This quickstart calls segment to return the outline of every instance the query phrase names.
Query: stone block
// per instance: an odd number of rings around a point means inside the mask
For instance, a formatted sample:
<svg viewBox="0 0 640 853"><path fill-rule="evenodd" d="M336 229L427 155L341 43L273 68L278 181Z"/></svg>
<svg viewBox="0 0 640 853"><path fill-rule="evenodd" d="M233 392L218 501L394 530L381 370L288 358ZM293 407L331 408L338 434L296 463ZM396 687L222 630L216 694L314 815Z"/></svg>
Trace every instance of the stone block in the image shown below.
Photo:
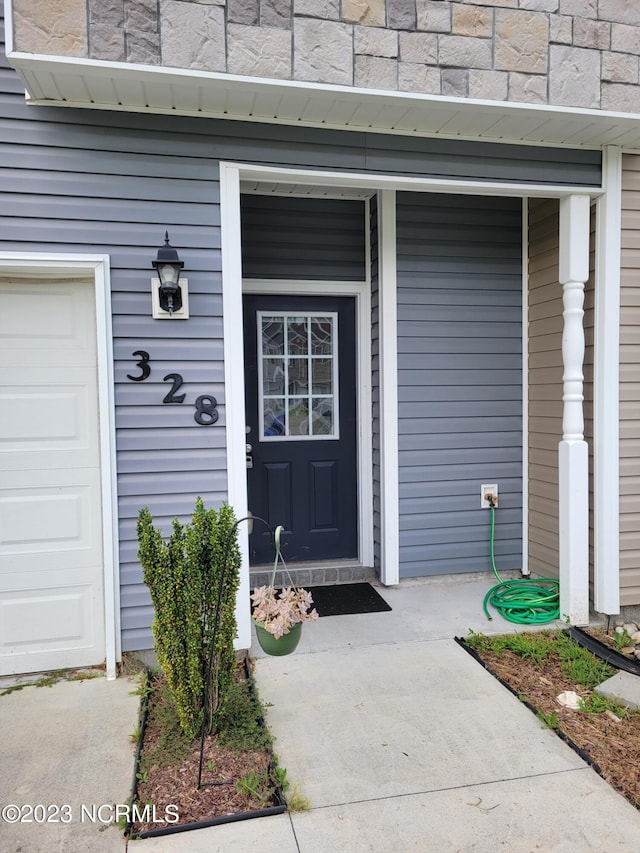
<svg viewBox="0 0 640 853"><path fill-rule="evenodd" d="M125 51L126 61L134 63L158 65L160 61L160 40L159 33L154 32L131 30L125 30Z"/></svg>
<svg viewBox="0 0 640 853"><path fill-rule="evenodd" d="M468 37L440 35L438 39L439 48L438 59L440 67L481 68L490 69L492 65L492 45L489 39L477 39Z"/></svg>
<svg viewBox="0 0 640 853"><path fill-rule="evenodd" d="M620 671L610 678L603 682L595 688L595 692L603 696L614 699L627 707L635 709L640 709L640 679L636 676L626 672Z"/></svg>
<svg viewBox="0 0 640 853"><path fill-rule="evenodd" d="M640 86L636 85L628 85L617 83L602 83L602 90L601 107L605 110L640 113Z"/></svg>
<svg viewBox="0 0 640 853"><path fill-rule="evenodd" d="M471 69L469 72L469 97L484 100L494 100L499 101L506 100L508 96L508 73L499 71Z"/></svg>
<svg viewBox="0 0 640 853"><path fill-rule="evenodd" d="M309 17L313 17L328 20L340 20L340 4L339 0L294 0L293 10L293 14Z"/></svg>
<svg viewBox="0 0 640 853"><path fill-rule="evenodd" d="M123 28L99 24L92 24L90 28L90 40L89 44L90 52L90 58L108 61L124 62L126 60L125 47L125 33Z"/></svg>
<svg viewBox="0 0 640 853"><path fill-rule="evenodd" d="M525 73L546 73L548 66L548 51L549 31L548 16L542 13L519 10L496 10L495 39L495 69L500 70L515 71Z"/></svg>
<svg viewBox="0 0 640 853"><path fill-rule="evenodd" d="M125 0L124 9L124 25L126 30L158 32L158 9L156 0Z"/></svg>
<svg viewBox="0 0 640 853"><path fill-rule="evenodd" d="M390 58L398 56L398 32L393 30L362 26L354 26L354 53L359 54L384 57Z"/></svg>
<svg viewBox="0 0 640 853"><path fill-rule="evenodd" d="M416 15L416 0L386 0L387 22L387 26L396 29L411 31L416 29L417 22Z"/></svg>
<svg viewBox="0 0 640 853"><path fill-rule="evenodd" d="M122 27L124 24L124 0L88 0L88 15L90 24L100 24L115 27Z"/></svg>
<svg viewBox="0 0 640 853"><path fill-rule="evenodd" d="M497 8L499 7L504 8L518 8L518 0L491 0L490 5ZM488 6L488 0L462 0L470 5L475 5Z"/></svg>
<svg viewBox="0 0 640 853"><path fill-rule="evenodd" d="M441 90L443 96L464 98L468 97L468 82L469 72L464 69L444 68L441 72Z"/></svg>
<svg viewBox="0 0 640 853"><path fill-rule="evenodd" d="M216 5L180 2L182 0L161 0L160 12L161 20L161 56L163 65L209 71L226 71L226 58L224 9Z"/></svg>
<svg viewBox="0 0 640 853"><path fill-rule="evenodd" d="M443 3L439 0L417 0L417 29L430 32L451 33L451 8L449 3Z"/></svg>
<svg viewBox="0 0 640 853"><path fill-rule="evenodd" d="M481 38L487 38L492 36L493 32L493 9L470 6L463 6L455 4L452 8L452 23L451 30L454 35L470 36Z"/></svg>
<svg viewBox="0 0 640 853"><path fill-rule="evenodd" d="M355 23L366 26L384 27L386 24L386 13L384 0L342 0L342 20L346 22ZM309 0L309 2L315 5L316 0Z"/></svg>
<svg viewBox="0 0 640 853"><path fill-rule="evenodd" d="M560 0L559 11L560 15L571 15L580 17L598 19L598 0Z"/></svg>
<svg viewBox="0 0 640 853"><path fill-rule="evenodd" d="M549 39L550 43L568 44L572 44L573 38L573 18L570 16L556 16L550 16L549 23L550 27L549 32Z"/></svg>
<svg viewBox="0 0 640 853"><path fill-rule="evenodd" d="M85 0L58 0L54 5L48 0L13 0L14 30L14 44L16 49L28 53L38 53L65 56L88 57L87 13Z"/></svg>
<svg viewBox="0 0 640 853"><path fill-rule="evenodd" d="M229 73L240 75L280 79L290 79L292 68L292 31L282 29L255 27L229 23L227 31L228 65L227 69Z"/></svg>
<svg viewBox="0 0 640 853"><path fill-rule="evenodd" d="M621 24L613 24L611 32L611 50L624 53L637 54L640 52L640 28Z"/></svg>
<svg viewBox="0 0 640 853"><path fill-rule="evenodd" d="M260 0L260 24L265 27L273 27L286 29L290 29L292 25L292 0Z"/></svg>
<svg viewBox="0 0 640 853"><path fill-rule="evenodd" d="M549 88L549 103L554 105L593 108L600 108L600 51L556 45L552 45L550 49Z"/></svg>
<svg viewBox="0 0 640 853"><path fill-rule="evenodd" d="M626 83L637 84L639 81L639 60L637 55L608 52L602 52L602 80L607 82Z"/></svg>
<svg viewBox="0 0 640 853"><path fill-rule="evenodd" d="M400 61L398 69L398 87L400 91L411 92L416 92L441 95L441 81L439 69L421 64Z"/></svg>
<svg viewBox="0 0 640 853"><path fill-rule="evenodd" d="M236 23L248 25L256 25L259 21L259 0L227 0L227 19L229 23Z"/></svg>
<svg viewBox="0 0 640 853"><path fill-rule="evenodd" d="M353 65L352 26L343 23L300 18L295 18L294 23L294 79L307 81L333 83L340 85L353 85Z"/></svg>
<svg viewBox="0 0 640 853"><path fill-rule="evenodd" d="M399 39L400 55L401 60L407 62L437 65L438 61L438 38L436 34L426 33L401 33Z"/></svg>
<svg viewBox="0 0 640 853"><path fill-rule="evenodd" d="M611 36L611 24L601 21L600 22L576 17L573 23L573 42L574 46L592 48L602 50L607 50L610 48Z"/></svg>
<svg viewBox="0 0 640 853"><path fill-rule="evenodd" d="M354 86L368 88L397 90L398 84L398 62L394 59L361 55L354 58Z"/></svg>
<svg viewBox="0 0 640 853"><path fill-rule="evenodd" d="M545 104L548 102L547 81L547 76L522 74L517 72L509 74L509 83L508 100L510 101L531 104Z"/></svg>
<svg viewBox="0 0 640 853"><path fill-rule="evenodd" d="M559 7L559 0L520 0L519 8L524 10L546 12L557 12Z"/></svg>
<svg viewBox="0 0 640 853"><path fill-rule="evenodd" d="M601 20L640 26L640 5L637 0L599 0L598 9L598 15Z"/></svg>

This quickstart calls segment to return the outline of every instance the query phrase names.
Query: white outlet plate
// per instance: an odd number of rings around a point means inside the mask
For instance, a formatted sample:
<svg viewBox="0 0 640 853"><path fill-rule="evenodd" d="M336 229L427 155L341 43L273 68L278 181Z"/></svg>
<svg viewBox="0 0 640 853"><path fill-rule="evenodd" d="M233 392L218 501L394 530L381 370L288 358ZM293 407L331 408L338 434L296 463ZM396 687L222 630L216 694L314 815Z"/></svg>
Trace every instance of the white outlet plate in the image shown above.
<svg viewBox="0 0 640 853"><path fill-rule="evenodd" d="M488 494L493 494L495 501L494 506L498 507L498 485L495 483L491 484L481 484L481 508L490 508L491 505L485 496Z"/></svg>

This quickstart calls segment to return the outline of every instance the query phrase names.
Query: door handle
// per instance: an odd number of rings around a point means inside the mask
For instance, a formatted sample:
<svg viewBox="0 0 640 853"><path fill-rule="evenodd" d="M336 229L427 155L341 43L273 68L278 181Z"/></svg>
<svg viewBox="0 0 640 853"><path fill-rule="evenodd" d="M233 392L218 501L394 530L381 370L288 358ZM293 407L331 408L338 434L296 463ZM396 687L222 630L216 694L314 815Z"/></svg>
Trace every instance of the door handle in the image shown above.
<svg viewBox="0 0 640 853"><path fill-rule="evenodd" d="M245 446L246 454L246 465L247 469L253 469L252 446L248 442Z"/></svg>

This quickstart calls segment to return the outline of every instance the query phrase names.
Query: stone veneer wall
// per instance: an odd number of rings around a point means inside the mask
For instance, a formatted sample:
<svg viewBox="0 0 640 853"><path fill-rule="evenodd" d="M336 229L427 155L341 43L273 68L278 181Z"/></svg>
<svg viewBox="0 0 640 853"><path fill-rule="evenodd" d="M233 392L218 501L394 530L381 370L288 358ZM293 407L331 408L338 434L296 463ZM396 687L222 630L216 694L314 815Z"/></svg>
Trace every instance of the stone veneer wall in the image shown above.
<svg viewBox="0 0 640 853"><path fill-rule="evenodd" d="M13 0L15 47L19 51L168 66L243 75L461 97L640 112L640 0Z"/></svg>

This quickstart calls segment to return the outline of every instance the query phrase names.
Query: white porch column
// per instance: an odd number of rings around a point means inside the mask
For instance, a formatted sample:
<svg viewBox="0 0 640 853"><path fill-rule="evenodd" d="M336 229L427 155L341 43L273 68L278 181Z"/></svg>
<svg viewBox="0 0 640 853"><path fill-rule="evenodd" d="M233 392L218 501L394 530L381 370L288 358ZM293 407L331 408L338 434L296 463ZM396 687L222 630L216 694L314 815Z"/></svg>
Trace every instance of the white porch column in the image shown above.
<svg viewBox="0 0 640 853"><path fill-rule="evenodd" d="M560 200L559 257L559 280L563 289L563 333L562 337L563 377L563 436L559 446L559 547L560 617L569 619L571 624L586 625L589 620L588 446L584 439L583 394L583 365L585 346L583 322L584 285L589 276L589 235L590 197L585 195L573 195Z"/></svg>

